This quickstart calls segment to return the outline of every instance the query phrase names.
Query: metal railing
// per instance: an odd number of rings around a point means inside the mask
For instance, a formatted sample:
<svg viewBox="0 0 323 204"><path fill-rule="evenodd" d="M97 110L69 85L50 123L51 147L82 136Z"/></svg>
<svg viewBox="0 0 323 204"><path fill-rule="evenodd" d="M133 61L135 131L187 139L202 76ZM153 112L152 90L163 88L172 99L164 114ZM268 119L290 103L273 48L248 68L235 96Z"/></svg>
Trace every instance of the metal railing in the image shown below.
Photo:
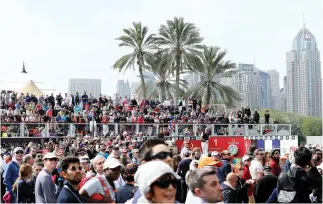
<svg viewBox="0 0 323 204"><path fill-rule="evenodd" d="M161 124L157 123L151 124L143 123L145 124L131 123L97 123L92 121L88 123L1 123L0 137L49 137L78 136L84 135L97 136L109 136L111 133L115 135L118 134L123 134L124 131L136 134L140 132L145 136L157 136L161 131L166 136L193 137L199 137L206 127L210 128L212 135L246 136L270 136L291 135L291 124Z"/></svg>

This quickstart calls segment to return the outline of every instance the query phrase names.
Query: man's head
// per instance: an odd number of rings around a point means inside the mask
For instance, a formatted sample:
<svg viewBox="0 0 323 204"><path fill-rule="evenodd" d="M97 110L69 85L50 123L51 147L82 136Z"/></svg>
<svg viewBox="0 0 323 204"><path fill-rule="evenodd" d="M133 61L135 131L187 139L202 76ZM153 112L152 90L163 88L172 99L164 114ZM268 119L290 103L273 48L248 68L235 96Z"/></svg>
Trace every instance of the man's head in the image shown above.
<svg viewBox="0 0 323 204"><path fill-rule="evenodd" d="M158 139L154 139L150 140L147 140L140 149L139 152L139 158L140 163L143 163L154 160L159 160L163 161L171 166L172 166L172 153L166 145L165 141Z"/></svg>
<svg viewBox="0 0 323 204"><path fill-rule="evenodd" d="M103 169L106 177L108 181L116 181L120 176L121 171L124 166L122 165L118 159L113 158L109 158L104 162Z"/></svg>
<svg viewBox="0 0 323 204"><path fill-rule="evenodd" d="M186 148L183 152L184 157L189 157L190 155L190 151L187 149Z"/></svg>
<svg viewBox="0 0 323 204"><path fill-rule="evenodd" d="M82 173L81 175L82 168L80 164L79 159L76 157L70 156L63 158L61 165L62 171L61 173L62 177L73 185L78 185L82 179Z"/></svg>
<svg viewBox="0 0 323 204"><path fill-rule="evenodd" d="M83 168L84 170L88 171L90 166L89 163L90 165L90 161L88 156L83 156L79 158L80 162L80 164Z"/></svg>
<svg viewBox="0 0 323 204"><path fill-rule="evenodd" d="M222 159L225 160L230 160L231 153L227 150L225 150L221 152Z"/></svg>
<svg viewBox="0 0 323 204"><path fill-rule="evenodd" d="M271 153L271 158L275 160L279 160L280 158L280 149L273 149Z"/></svg>
<svg viewBox="0 0 323 204"><path fill-rule="evenodd" d="M57 156L53 153L46 153L43 158L44 166L47 169L51 172L52 171L55 169L57 164L58 160Z"/></svg>
<svg viewBox="0 0 323 204"><path fill-rule="evenodd" d="M20 162L22 162L24 153L23 148L19 147L17 147L15 148L13 153L15 153L13 155L16 160Z"/></svg>
<svg viewBox="0 0 323 204"><path fill-rule="evenodd" d="M236 174L232 172L228 174L226 178L226 181L232 185L234 188L236 186L238 179Z"/></svg>
<svg viewBox="0 0 323 204"><path fill-rule="evenodd" d="M219 152L215 151L214 150L211 154L211 156L214 161L218 161L221 160L221 154Z"/></svg>
<svg viewBox="0 0 323 204"><path fill-rule="evenodd" d="M126 182L134 182L134 176L138 168L138 165L134 164L128 164L125 168L124 172L123 177Z"/></svg>
<svg viewBox="0 0 323 204"><path fill-rule="evenodd" d="M201 156L201 149L198 147L194 147L192 151L192 157L195 159L199 160Z"/></svg>
<svg viewBox="0 0 323 204"><path fill-rule="evenodd" d="M257 160L262 161L264 157L264 153L262 149L257 149L254 151L254 155Z"/></svg>
<svg viewBox="0 0 323 204"><path fill-rule="evenodd" d="M270 166L265 166L263 170L264 174L264 175L268 175L272 174L271 171L272 170Z"/></svg>
<svg viewBox="0 0 323 204"><path fill-rule="evenodd" d="M202 198L205 201L209 203L214 203L219 202L223 200L222 189L221 184L220 186L219 180L214 169L210 168L199 168L190 172L188 177L189 183L188 181L188 186L191 192L198 197Z"/></svg>
<svg viewBox="0 0 323 204"><path fill-rule="evenodd" d="M39 172L41 171L44 166L44 164L42 163L37 163L35 164L34 164L33 168L33 172L35 176L38 176Z"/></svg>
<svg viewBox="0 0 323 204"><path fill-rule="evenodd" d="M304 168L310 163L312 158L312 154L310 150L308 148L304 147L299 147L299 149L298 147L294 153L295 160L295 164L303 168Z"/></svg>

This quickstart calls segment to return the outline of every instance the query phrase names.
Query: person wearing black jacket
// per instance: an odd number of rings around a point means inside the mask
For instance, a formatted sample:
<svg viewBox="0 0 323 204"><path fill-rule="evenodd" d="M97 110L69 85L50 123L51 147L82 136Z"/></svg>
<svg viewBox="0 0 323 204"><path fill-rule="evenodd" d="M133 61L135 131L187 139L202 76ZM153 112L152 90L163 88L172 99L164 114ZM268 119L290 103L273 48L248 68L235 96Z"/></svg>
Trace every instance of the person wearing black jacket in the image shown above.
<svg viewBox="0 0 323 204"><path fill-rule="evenodd" d="M184 157L183 160L180 161L178 165L177 172L178 175L181 176L181 190L182 188L181 195L181 200L179 200L183 203L185 203L188 187L185 180L186 174L189 170L190 168L190 164L192 161L192 159L190 159L190 152L187 148L183 153Z"/></svg>
<svg viewBox="0 0 323 204"><path fill-rule="evenodd" d="M271 194L274 189L276 188L277 184L278 177L272 174L271 171L272 170L271 167L267 166L265 166L264 169L264 176L260 178L257 182L257 184L255 190L255 199L256 203L264 203L267 201Z"/></svg>
<svg viewBox="0 0 323 204"><path fill-rule="evenodd" d="M284 203L289 202L307 203L311 203L310 196L308 196L312 193L312 189L317 189L322 188L322 177L318 177L319 173L312 159L312 154L310 150L305 147L298 147L294 153L295 161L295 165L290 168L287 172L282 172L279 177L277 186L278 190L278 202Z"/></svg>

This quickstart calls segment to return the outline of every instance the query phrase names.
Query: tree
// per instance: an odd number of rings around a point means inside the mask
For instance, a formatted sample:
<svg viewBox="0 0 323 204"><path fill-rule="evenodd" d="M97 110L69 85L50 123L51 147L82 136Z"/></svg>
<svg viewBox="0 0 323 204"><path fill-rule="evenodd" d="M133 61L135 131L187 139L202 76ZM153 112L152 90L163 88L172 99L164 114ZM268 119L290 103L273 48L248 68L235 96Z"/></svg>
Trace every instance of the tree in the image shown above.
<svg viewBox="0 0 323 204"><path fill-rule="evenodd" d="M300 119L302 120L301 121L300 128L302 132L305 136L321 136L322 134L322 119L318 118L310 117L304 117Z"/></svg>
<svg viewBox="0 0 323 204"><path fill-rule="evenodd" d="M219 47L207 47L205 46L201 55L200 56L202 63L198 70L201 75L201 82L194 86L192 92L191 97L198 97L202 98L202 108L212 103L216 103L220 101L219 98L225 104L229 106L232 105L234 100L241 100L239 94L230 87L220 84L218 80L222 77L230 77L235 72L236 65L230 61L225 61L224 58L226 54L226 51L221 51Z"/></svg>
<svg viewBox="0 0 323 204"><path fill-rule="evenodd" d="M159 98L159 101L163 102L164 101L168 98L173 98L176 91L176 87L175 80L171 79L171 69L169 69L170 64L167 60L163 60L161 56L160 55L156 55L156 57L152 58L151 59L147 61L147 70L151 71L155 74L155 78L151 78L147 76L144 76L147 82L149 79L149 81L144 89L142 86L137 87L136 91L135 89L135 94L140 97L143 95L143 90L146 90L147 94L148 97ZM184 93L184 90L187 86L187 82L184 80L180 80L180 86L181 84L180 91Z"/></svg>
<svg viewBox="0 0 323 204"><path fill-rule="evenodd" d="M183 70L188 69L192 70L195 68L199 61L198 55L200 54L200 50L203 46L199 44L203 41L199 31L194 24L184 22L184 19L176 17L172 20L168 20L165 25L161 25L159 31L159 35L156 41L156 43L160 46L161 50L160 52L165 60L172 63L175 66L170 66L170 68L173 68L172 72L175 73L176 89L176 94L175 98L176 104L180 94L180 75Z"/></svg>
<svg viewBox="0 0 323 204"><path fill-rule="evenodd" d="M132 50L132 52L128 54L123 56L114 63L113 68L119 70L119 72L124 71L130 68L135 69L135 65L137 62L142 87L145 87L145 83L143 73L145 66L145 61L152 57L153 57L153 50L157 49L154 43L155 39L155 35L153 34L148 35L148 27L144 26L143 28L141 23L135 23L134 21L133 26L135 28L123 29L124 35L116 39L120 41L119 47L130 47ZM143 97L146 98L146 90L143 90Z"/></svg>

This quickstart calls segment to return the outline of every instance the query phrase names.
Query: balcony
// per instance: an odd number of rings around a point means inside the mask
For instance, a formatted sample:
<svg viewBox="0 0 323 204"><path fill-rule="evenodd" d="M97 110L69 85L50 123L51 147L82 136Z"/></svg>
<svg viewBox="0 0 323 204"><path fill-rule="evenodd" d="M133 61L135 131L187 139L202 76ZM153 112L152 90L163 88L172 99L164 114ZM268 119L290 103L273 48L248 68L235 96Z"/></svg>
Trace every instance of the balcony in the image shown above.
<svg viewBox="0 0 323 204"><path fill-rule="evenodd" d="M121 123L93 123L92 121L89 123L2 123L0 134L2 139L7 138L46 138L70 136L73 137L89 135L90 136L108 136L112 134L122 134L126 132L134 134L142 133L144 137L152 138L158 136L159 133L163 133L166 139L171 139L171 137L180 137L186 139L198 139L207 126L210 130L212 136L222 135L231 136L286 136L291 135L291 124L161 124L157 123L153 124Z"/></svg>

